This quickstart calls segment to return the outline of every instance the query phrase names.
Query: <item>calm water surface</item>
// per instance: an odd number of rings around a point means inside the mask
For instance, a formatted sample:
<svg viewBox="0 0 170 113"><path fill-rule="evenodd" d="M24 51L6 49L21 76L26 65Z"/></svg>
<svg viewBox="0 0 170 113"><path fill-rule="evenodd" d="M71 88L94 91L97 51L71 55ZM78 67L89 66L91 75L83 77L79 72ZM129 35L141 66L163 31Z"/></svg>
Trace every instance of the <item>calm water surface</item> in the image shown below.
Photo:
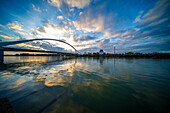
<svg viewBox="0 0 170 113"><path fill-rule="evenodd" d="M10 56L5 58L5 65L0 65L0 98L8 97L12 103L15 109L19 113L42 113L40 112L49 113L112 113L142 113L146 112L148 113L152 112L159 113L169 112L170 102L170 59L151 59L119 58L111 58L107 59L99 58L88 58L66 59L55 57L14 57Z"/></svg>

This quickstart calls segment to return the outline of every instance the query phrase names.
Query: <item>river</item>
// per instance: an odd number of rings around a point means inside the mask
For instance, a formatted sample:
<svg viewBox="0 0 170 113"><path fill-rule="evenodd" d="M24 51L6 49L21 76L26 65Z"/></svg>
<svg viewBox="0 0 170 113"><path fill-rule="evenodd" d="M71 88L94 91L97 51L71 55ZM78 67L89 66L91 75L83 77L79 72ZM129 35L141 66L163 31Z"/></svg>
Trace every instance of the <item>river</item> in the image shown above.
<svg viewBox="0 0 170 113"><path fill-rule="evenodd" d="M5 64L0 66L0 98L8 97L10 100L17 113L42 113L40 112L49 113L143 113L147 112L164 113L169 112L170 98L170 59L154 59L132 58L90 58L86 57L82 58L68 58L40 56L5 56Z"/></svg>

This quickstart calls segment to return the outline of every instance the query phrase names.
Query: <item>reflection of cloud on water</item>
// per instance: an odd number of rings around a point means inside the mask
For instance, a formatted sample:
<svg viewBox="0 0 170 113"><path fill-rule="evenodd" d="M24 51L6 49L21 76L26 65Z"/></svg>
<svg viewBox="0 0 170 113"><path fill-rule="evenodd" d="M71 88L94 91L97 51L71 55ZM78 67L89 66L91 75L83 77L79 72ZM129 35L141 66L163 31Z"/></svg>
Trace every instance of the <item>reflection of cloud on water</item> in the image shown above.
<svg viewBox="0 0 170 113"><path fill-rule="evenodd" d="M11 89L16 88L20 86L24 83L26 82L25 78L20 78L22 79L19 79L12 83L8 85L8 89L9 88Z"/></svg>
<svg viewBox="0 0 170 113"><path fill-rule="evenodd" d="M51 78L46 78L45 83L43 83L47 86L64 86L65 84L65 80L59 77L49 77Z"/></svg>
<svg viewBox="0 0 170 113"><path fill-rule="evenodd" d="M19 86L21 86L25 82L32 81L36 81L37 86L38 85L43 84L50 87L51 86L65 86L69 83L71 83L73 82L72 78L73 80L72 76L74 76L74 73L78 66L79 68L83 66L81 63L76 63L76 58L75 60L61 61L57 62L43 63L23 63L19 64L14 67L10 68L7 69L9 70L5 70L2 77L5 80L9 79L12 81L16 81L10 84L8 83L10 88L16 88ZM19 79L23 77L26 79ZM12 76L13 75L15 76Z"/></svg>
<svg viewBox="0 0 170 113"><path fill-rule="evenodd" d="M38 73L34 78L37 82L39 84L43 84L49 87L52 86L67 86L70 84L74 86L90 86L94 85L94 87L96 90L101 89L97 86L100 86L96 79L96 78L100 76L101 77L105 77L105 80L109 74L105 73L103 74L99 74L100 73L100 65L99 67L96 63L96 66L91 65L86 63L86 62L77 61L76 59L72 60L68 60L64 62L50 65L41 65L41 69L37 68L32 70L37 70L37 74ZM98 70L97 72L95 71ZM99 75L97 75L98 73Z"/></svg>
<svg viewBox="0 0 170 113"><path fill-rule="evenodd" d="M66 87L70 85L75 86L84 86L88 87L89 86L93 88L95 89L93 90L101 90L101 83L96 79L100 78L104 80L101 80L107 82L106 78L107 79L111 76L107 73L105 73L103 69L102 69L104 65L100 65L98 64L102 62L98 62L98 60L92 59L92 62L89 62L87 63L86 59L72 59L68 60L54 62L42 63L22 63L16 66L16 68L12 68L5 71L6 75L7 75L6 78L9 78L12 74L17 75L17 77L13 76L13 80L16 81L11 85L15 88L24 84L24 82L30 82L30 84L33 80L35 84L38 85L44 85L49 87L54 86L64 86ZM18 85L17 81L20 81L21 76L25 77L25 81L21 81L19 85ZM42 58L45 59L45 58L46 57Z"/></svg>
<svg viewBox="0 0 170 113"><path fill-rule="evenodd" d="M73 76L76 74L74 74L76 70L77 69L82 67L84 66L80 63L77 63L76 60L70 60L58 65L48 66L45 68L48 70L44 70L44 67L43 69L39 71L39 74L35 76L34 77L38 83L43 83L45 85L50 87L51 86L67 86L69 84L74 82L78 82L79 81L74 81Z"/></svg>

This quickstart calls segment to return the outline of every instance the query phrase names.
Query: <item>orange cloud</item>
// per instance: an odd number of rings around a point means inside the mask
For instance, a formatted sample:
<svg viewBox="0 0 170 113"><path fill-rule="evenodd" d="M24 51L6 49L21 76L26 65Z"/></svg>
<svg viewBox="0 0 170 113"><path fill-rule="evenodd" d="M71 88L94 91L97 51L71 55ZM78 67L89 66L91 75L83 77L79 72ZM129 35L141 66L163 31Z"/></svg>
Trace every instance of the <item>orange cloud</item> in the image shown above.
<svg viewBox="0 0 170 113"><path fill-rule="evenodd" d="M0 35L0 37L6 38L9 39L13 39L14 37L7 35Z"/></svg>
<svg viewBox="0 0 170 113"><path fill-rule="evenodd" d="M57 16L57 19L62 20L63 18L63 16Z"/></svg>
<svg viewBox="0 0 170 113"><path fill-rule="evenodd" d="M23 25L21 25L16 21L13 23L8 23L9 27L10 28L16 30L18 30L23 31L22 26Z"/></svg>

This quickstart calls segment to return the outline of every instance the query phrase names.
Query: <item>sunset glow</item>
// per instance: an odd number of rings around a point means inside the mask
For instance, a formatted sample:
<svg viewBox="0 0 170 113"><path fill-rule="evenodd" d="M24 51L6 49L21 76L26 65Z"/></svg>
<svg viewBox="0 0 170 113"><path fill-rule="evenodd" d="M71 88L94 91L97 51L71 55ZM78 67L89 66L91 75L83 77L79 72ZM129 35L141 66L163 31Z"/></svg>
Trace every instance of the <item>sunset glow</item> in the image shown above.
<svg viewBox="0 0 170 113"><path fill-rule="evenodd" d="M18 0L17 1L1 0L0 15L1 13L0 28L0 39L3 41L7 41L27 39L46 38L58 39L63 40L71 44L78 50L82 52L96 52L102 49L106 52L112 53L114 52L113 48L116 47L116 53L124 53L129 51L146 53L151 52L169 52L170 34L170 16L169 18L170 10L170 2L167 0L132 0L134 1L126 0L119 1L113 0L47 0L26 0L22 1ZM53 41L44 41L39 43L38 45L30 43L29 44L35 46L49 50L62 51L73 51L71 47L67 46L66 44L60 43ZM42 44L40 47L40 43ZM55 47L59 47L55 49Z"/></svg>

